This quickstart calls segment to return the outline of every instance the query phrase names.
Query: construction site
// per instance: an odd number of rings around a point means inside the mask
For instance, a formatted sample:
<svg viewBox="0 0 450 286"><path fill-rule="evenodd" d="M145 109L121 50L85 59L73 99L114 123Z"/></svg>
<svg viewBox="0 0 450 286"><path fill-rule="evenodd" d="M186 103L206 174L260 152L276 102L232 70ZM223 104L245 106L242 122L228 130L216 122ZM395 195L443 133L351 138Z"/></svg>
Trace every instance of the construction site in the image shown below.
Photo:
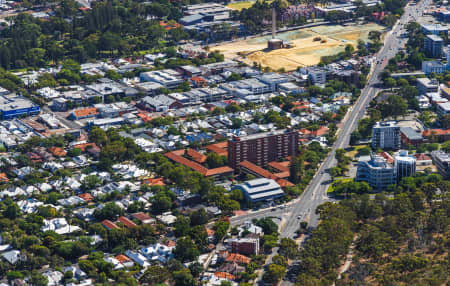
<svg viewBox="0 0 450 286"><path fill-rule="evenodd" d="M384 27L373 23L361 25L350 24L345 25L324 25L287 32L276 33L272 27L272 35L237 41L218 46L213 48L224 54L226 59L233 59L241 61L251 65L255 62L264 67L268 67L275 71L283 68L287 71L291 71L301 67L310 66L318 64L322 56L327 56L334 55L344 50L346 45L351 44L356 48L358 40L367 41L369 32L374 30L379 31L383 31Z"/></svg>

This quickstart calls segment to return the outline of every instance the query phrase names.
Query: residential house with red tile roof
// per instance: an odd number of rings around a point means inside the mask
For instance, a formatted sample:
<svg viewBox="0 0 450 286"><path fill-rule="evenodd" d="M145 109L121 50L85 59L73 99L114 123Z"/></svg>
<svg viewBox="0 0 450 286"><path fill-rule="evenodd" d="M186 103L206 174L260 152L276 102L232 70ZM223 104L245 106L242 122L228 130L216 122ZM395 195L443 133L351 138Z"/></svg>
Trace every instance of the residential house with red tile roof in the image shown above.
<svg viewBox="0 0 450 286"><path fill-rule="evenodd" d="M87 202L89 202L93 200L94 199L92 195L89 193L84 193L77 196L81 197L80 198Z"/></svg>
<svg viewBox="0 0 450 286"><path fill-rule="evenodd" d="M150 122L152 119L152 117L151 117L145 113L139 112L141 113L139 113L136 115L144 121L144 123Z"/></svg>
<svg viewBox="0 0 450 286"><path fill-rule="evenodd" d="M138 220L143 224L149 224L155 222L155 219L151 218L149 215L142 212L138 212L138 213L131 214L133 218Z"/></svg>
<svg viewBox="0 0 450 286"><path fill-rule="evenodd" d="M107 229L109 230L114 229L120 229L116 224L109 220L103 220L101 224Z"/></svg>
<svg viewBox="0 0 450 286"><path fill-rule="evenodd" d="M95 144L97 143L81 143L83 144L78 144L73 146L73 148L77 148L81 150L83 152L85 152L87 148L99 147Z"/></svg>
<svg viewBox="0 0 450 286"><path fill-rule="evenodd" d="M9 182L9 180L6 174L4 173L0 173L0 183L5 183Z"/></svg>
<svg viewBox="0 0 450 286"><path fill-rule="evenodd" d="M118 218L118 221L125 225L128 228L137 227L137 225L129 219L123 216L122 216Z"/></svg>
<svg viewBox="0 0 450 286"><path fill-rule="evenodd" d="M67 153L63 148L57 147L50 147L49 150L50 154L51 152L53 156L58 157L63 157L67 155Z"/></svg>
<svg viewBox="0 0 450 286"><path fill-rule="evenodd" d="M143 183L148 185L150 186L154 186L158 185L159 186L165 186L164 180L165 179L161 177L159 178L149 178L144 180Z"/></svg>
<svg viewBox="0 0 450 286"><path fill-rule="evenodd" d="M230 280L235 280L236 278L236 276L229 273L223 272L215 272L214 274L216 277Z"/></svg>
<svg viewBox="0 0 450 286"><path fill-rule="evenodd" d="M160 26L162 26L165 30L169 31L169 30L178 28L182 27L182 25L176 22L174 23L162 21L160 21Z"/></svg>
<svg viewBox="0 0 450 286"><path fill-rule="evenodd" d="M73 120L77 120L87 118L94 117L98 115L98 111L97 108L93 107L87 107L89 108L78 109L74 110L70 113L69 118Z"/></svg>
<svg viewBox="0 0 450 286"><path fill-rule="evenodd" d="M191 82L192 82L194 86L198 88L205 87L207 86L207 81L202 77L196 76L191 78Z"/></svg>
<svg viewBox="0 0 450 286"><path fill-rule="evenodd" d="M243 255L236 253L230 253L226 258L225 260L228 262L233 262L239 264L249 264L251 260L250 258L244 255Z"/></svg>

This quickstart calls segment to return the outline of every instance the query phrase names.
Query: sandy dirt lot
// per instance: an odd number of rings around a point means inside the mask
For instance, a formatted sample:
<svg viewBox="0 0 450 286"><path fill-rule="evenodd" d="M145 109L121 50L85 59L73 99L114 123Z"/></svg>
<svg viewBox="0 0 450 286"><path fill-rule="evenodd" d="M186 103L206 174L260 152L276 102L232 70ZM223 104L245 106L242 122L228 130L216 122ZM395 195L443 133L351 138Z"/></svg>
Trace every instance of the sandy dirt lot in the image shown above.
<svg viewBox="0 0 450 286"><path fill-rule="evenodd" d="M255 62L259 63L265 67L267 66L274 70L283 68L287 71L294 70L299 67L315 65L319 63L322 56L327 56L336 54L344 50L346 45L349 44L356 46L359 39L366 41L368 37L369 32L373 30L383 30L383 27L375 24L368 24L364 25L352 26L331 25L321 26L282 33L278 34L277 37L285 41L289 41L293 44L292 48L267 51L267 42L272 36L260 37L231 43L215 47L212 49L222 52L227 59L237 59L251 65ZM319 36L320 40L316 40Z"/></svg>

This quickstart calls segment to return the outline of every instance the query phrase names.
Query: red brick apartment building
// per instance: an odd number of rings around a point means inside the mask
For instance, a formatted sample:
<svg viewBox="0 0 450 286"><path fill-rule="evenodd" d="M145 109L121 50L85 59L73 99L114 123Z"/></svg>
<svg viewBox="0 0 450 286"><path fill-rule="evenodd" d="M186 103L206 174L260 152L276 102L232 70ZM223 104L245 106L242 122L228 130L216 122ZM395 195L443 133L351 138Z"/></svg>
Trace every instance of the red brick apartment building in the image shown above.
<svg viewBox="0 0 450 286"><path fill-rule="evenodd" d="M241 254L248 255L258 254L260 249L259 238L239 238L231 240L231 244L232 252Z"/></svg>
<svg viewBox="0 0 450 286"><path fill-rule="evenodd" d="M228 141L228 159L230 166L234 169L238 168L241 161L248 161L257 165L265 167L269 162L276 161L282 158L297 154L299 143L299 137L298 132L287 130L276 131L256 134L240 137L235 136L234 138Z"/></svg>

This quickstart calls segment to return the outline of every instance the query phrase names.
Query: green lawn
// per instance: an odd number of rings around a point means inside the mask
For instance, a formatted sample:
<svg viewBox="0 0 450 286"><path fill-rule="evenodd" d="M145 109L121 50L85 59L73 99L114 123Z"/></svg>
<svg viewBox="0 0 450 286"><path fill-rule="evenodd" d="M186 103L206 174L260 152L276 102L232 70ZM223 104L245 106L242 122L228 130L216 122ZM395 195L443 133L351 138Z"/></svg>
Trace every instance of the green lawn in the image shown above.
<svg viewBox="0 0 450 286"><path fill-rule="evenodd" d="M253 5L254 1L244 1L242 2L237 2L228 4L227 7L231 8L231 9L240 11L241 10L245 8L246 9L250 8Z"/></svg>
<svg viewBox="0 0 450 286"><path fill-rule="evenodd" d="M353 178L349 178L340 177L336 178L335 178L334 182L328 187L327 192L329 194L334 192L334 188L333 183L338 181L347 182L353 181Z"/></svg>
<svg viewBox="0 0 450 286"><path fill-rule="evenodd" d="M241 2L234 2L227 5L227 7L231 8L231 9L240 11L241 10L245 8L246 9L250 8L255 2L256 1L243 1ZM268 3L274 2L273 1L273 0L269 0Z"/></svg>
<svg viewBox="0 0 450 286"><path fill-rule="evenodd" d="M358 146L354 146L353 145L352 150L351 150L346 153L346 156L351 157L349 158L354 158L358 153L359 150L365 147L367 147L367 145L356 145Z"/></svg>

